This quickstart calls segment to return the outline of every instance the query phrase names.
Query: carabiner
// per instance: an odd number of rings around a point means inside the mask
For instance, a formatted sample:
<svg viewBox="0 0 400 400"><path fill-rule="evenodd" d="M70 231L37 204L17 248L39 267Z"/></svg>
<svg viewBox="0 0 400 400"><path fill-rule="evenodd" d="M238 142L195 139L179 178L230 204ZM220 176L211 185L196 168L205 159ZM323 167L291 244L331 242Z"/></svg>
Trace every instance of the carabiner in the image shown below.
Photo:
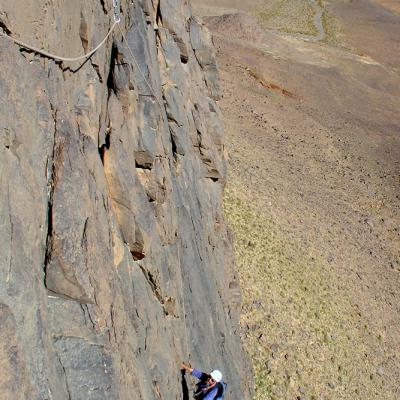
<svg viewBox="0 0 400 400"><path fill-rule="evenodd" d="M117 24L118 23L121 21L120 8L120 0L113 0L113 8L114 20Z"/></svg>

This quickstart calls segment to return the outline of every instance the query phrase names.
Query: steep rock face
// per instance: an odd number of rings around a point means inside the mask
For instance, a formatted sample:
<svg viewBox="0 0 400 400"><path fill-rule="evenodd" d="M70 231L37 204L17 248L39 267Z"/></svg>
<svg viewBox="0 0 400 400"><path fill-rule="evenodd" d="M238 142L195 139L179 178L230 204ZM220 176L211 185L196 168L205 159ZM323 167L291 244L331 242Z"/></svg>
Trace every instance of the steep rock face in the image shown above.
<svg viewBox="0 0 400 400"><path fill-rule="evenodd" d="M61 63L25 50L5 38L0 37L0 113L0 277L0 387L2 399L185 399L179 368L180 360L188 360L203 369L220 368L224 373L231 399L251 398L251 371L236 334L240 297L232 256L231 239L224 222L221 207L225 168L221 120L218 105L218 83L210 36L200 21L192 17L189 5L183 0L121 1L122 20L107 42L85 63ZM10 35L33 45L67 57L83 54L102 41L113 22L112 0L53 2L8 2L0 0L0 26Z"/></svg>

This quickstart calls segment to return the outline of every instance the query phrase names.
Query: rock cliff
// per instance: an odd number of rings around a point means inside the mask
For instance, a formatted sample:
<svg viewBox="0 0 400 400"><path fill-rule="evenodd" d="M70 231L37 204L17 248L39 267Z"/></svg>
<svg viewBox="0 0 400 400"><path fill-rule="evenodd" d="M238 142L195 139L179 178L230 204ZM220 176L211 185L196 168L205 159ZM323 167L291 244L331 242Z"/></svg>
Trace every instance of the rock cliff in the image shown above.
<svg viewBox="0 0 400 400"><path fill-rule="evenodd" d="M85 62L59 62L25 49L0 36L0 194L0 369L1 399L109 399L187 399L185 381L179 372L180 361L185 360L202 369L220 368L224 374L230 399L249 399L251 394L251 371L237 334L240 295L232 253L232 240L223 218L221 200L226 172L221 117L217 103L219 88L211 37L200 21L191 16L190 5L184 0L123 0L120 5L121 21L103 46ZM68 57L82 55L100 43L114 23L112 0L85 1L0 1L0 26L6 34L37 47Z"/></svg>

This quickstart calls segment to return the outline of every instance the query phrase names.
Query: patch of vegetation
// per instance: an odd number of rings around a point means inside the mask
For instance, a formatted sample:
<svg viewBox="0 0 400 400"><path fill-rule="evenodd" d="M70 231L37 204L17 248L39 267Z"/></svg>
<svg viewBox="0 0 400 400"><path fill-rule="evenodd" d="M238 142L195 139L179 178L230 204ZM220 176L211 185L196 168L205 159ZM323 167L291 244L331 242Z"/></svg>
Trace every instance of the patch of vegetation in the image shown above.
<svg viewBox="0 0 400 400"><path fill-rule="evenodd" d="M327 262L313 257L292 238L286 237L268 217L262 206L249 202L248 194L240 192L236 187L227 187L224 203L225 216L235 235L235 248L239 277L243 295L243 311L241 319L241 329L244 345L252 360L255 374L256 393L255 400L304 398L309 399L392 399L390 392L385 388L379 375L379 367L376 363L382 350L379 339L375 337L348 293L340 284ZM366 343L365 331L371 339Z"/></svg>
<svg viewBox="0 0 400 400"><path fill-rule="evenodd" d="M342 32L338 21L334 14L328 10L327 6L322 0L318 0L318 4L323 10L321 19L323 28L325 33L325 37L323 41L324 42L332 45L341 47L348 48L348 46L345 42L345 37Z"/></svg>
<svg viewBox="0 0 400 400"><path fill-rule="evenodd" d="M336 21L333 17L332 14L325 10L322 14L322 24L324 29L325 35L325 39L323 40L327 43L333 44L337 44L338 41L337 36L337 25Z"/></svg>
<svg viewBox="0 0 400 400"><path fill-rule="evenodd" d="M300 0L268 0L263 4L262 8L258 9L256 13L259 22L264 29L271 29L291 34L302 34L314 36L318 33L313 21L315 11L310 1Z"/></svg>

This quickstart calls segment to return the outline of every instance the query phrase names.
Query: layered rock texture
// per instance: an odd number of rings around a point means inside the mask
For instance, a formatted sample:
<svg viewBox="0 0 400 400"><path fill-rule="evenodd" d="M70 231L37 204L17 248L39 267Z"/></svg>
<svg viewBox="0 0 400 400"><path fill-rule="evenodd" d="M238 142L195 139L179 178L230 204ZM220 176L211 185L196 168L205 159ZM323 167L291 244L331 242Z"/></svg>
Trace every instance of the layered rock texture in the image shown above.
<svg viewBox="0 0 400 400"><path fill-rule="evenodd" d="M186 383L179 371L181 359L203 369L219 368L223 371L231 399L249 399L251 394L251 371L236 333L240 303L240 293L234 268L230 236L223 219L221 200L226 170L220 113L217 103L219 87L210 34L191 13L189 5L183 0L121 1L121 22L103 46L87 62L61 63L24 49L0 36L0 195L0 390L2 399L187 399ZM68 57L80 55L96 46L105 36L113 23L112 0L54 2L50 0L35 2L0 0L0 25L7 34L40 48Z"/></svg>

